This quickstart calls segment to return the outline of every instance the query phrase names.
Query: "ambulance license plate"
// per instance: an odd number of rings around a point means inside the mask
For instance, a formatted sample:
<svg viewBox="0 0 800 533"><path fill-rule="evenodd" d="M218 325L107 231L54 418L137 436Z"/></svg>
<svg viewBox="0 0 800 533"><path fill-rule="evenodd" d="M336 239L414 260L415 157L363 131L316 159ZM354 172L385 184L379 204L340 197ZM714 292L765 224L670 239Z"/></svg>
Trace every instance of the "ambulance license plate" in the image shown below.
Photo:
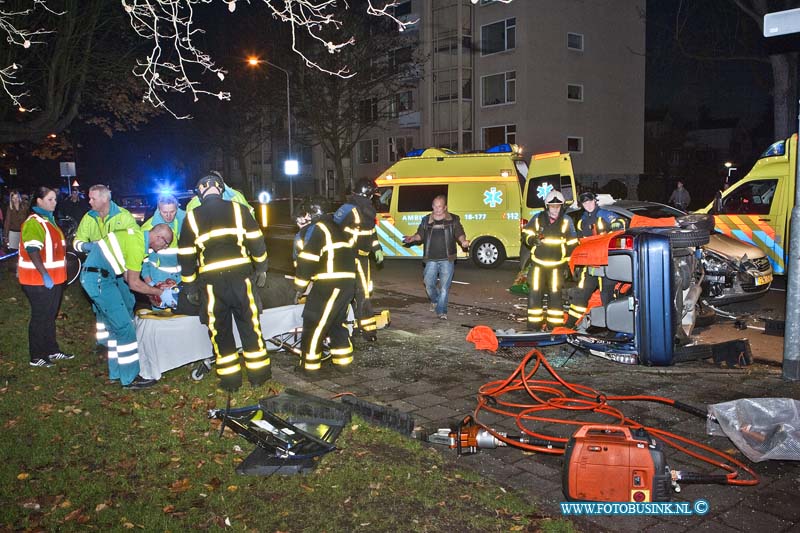
<svg viewBox="0 0 800 533"><path fill-rule="evenodd" d="M755 280L755 285L758 286L764 285L769 283L773 281L773 276L771 275L767 275L763 276L757 276Z"/></svg>

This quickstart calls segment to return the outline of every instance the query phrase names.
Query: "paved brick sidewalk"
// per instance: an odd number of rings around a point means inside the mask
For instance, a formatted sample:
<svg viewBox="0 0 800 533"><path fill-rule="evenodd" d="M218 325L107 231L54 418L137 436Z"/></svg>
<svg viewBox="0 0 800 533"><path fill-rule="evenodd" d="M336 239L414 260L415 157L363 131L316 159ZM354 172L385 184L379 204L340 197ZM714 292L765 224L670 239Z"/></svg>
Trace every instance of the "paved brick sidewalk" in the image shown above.
<svg viewBox="0 0 800 533"><path fill-rule="evenodd" d="M459 324L482 324L505 329L516 325L501 313L460 306L451 307L449 321L441 321L431 314L424 299L405 295L401 312L394 312L391 328L380 331L377 344L356 340L355 362L343 373L329 371L323 376L306 379L292 372L295 359L285 354L273 357L274 376L288 386L326 397L349 391L363 399L413 414L418 425L430 431L451 425L472 412L480 385L508 377L525 354L524 349L495 355L477 351L464 339L468 330ZM800 384L783 381L778 367L757 364L745 370L722 370L704 362L665 368L653 368L621 365L579 353L570 356L566 350L553 346L545 354L565 380L586 385L608 395L649 394L663 396L700 406L746 397L800 397ZM752 464L762 480L755 488L711 485L683 485L681 494L673 494L673 501L708 500L711 509L706 516L678 517L643 516L637 517L584 517L575 521L584 531L694 531L700 529L719 531L800 531L800 465L789 461ZM560 517L562 457L528 453L512 448L500 448L458 458L452 450L436 446L444 456L516 490L542 505L543 512ZM651 403L627 403L622 408L626 415L644 424L659 427L695 439L747 461L725 437L707 437L703 420L678 410ZM666 448L667 462L674 469L722 473L673 449ZM509 433L520 433L512 420L482 415L481 420ZM564 431L563 426L543 426L543 433ZM391 298L378 303L399 304ZM536 379L549 379L549 375L537 374Z"/></svg>

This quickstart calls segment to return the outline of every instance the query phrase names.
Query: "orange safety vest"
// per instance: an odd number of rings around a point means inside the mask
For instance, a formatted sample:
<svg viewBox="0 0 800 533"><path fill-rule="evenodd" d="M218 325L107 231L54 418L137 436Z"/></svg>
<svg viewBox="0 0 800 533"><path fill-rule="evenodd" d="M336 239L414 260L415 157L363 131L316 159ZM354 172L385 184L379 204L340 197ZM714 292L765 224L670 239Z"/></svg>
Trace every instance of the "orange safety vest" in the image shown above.
<svg viewBox="0 0 800 533"><path fill-rule="evenodd" d="M23 225L29 223L39 223L44 227L45 237L40 253L44 266L55 284L65 283L67 277L66 266L66 245L64 236L61 230L46 219L36 214L31 214ZM19 282L24 285L33 285L40 286L44 285L43 279L30 258L30 257L22 242L19 248L19 257L18 268Z"/></svg>

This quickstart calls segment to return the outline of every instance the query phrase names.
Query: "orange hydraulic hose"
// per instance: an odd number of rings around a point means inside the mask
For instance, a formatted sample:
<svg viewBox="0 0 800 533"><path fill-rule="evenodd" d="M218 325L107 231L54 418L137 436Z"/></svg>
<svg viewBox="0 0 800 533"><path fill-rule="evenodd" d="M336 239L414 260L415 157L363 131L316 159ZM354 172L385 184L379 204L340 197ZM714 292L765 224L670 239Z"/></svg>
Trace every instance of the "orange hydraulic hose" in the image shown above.
<svg viewBox="0 0 800 533"><path fill-rule="evenodd" d="M562 444L568 442L567 438L544 435L533 431L524 425L526 421L532 421L579 426L593 422L553 418L539 415L546 411L564 410L589 412L609 417L615 424L644 429L670 446L692 457L726 471L727 483L731 485L755 485L759 483L758 475L749 467L730 455L685 437L663 430L643 425L625 416L623 412L615 407L608 405L608 401L645 401L661 403L675 407L678 402L669 398L647 395L621 396L607 396L587 386L567 382L560 377L541 352L534 348L528 353L508 378L489 382L480 387L473 418L476 424L506 445L538 453L564 454L563 448L530 444L507 437L480 422L478 416L481 410L514 418L517 426L523 433L536 439ZM535 403L529 404L508 401L501 399L505 394L524 390ZM549 380L532 380L539 368L544 368L555 379ZM740 479L740 472L745 472L750 479ZM532 359L534 364L531 370L525 370ZM570 392L575 396L568 396Z"/></svg>

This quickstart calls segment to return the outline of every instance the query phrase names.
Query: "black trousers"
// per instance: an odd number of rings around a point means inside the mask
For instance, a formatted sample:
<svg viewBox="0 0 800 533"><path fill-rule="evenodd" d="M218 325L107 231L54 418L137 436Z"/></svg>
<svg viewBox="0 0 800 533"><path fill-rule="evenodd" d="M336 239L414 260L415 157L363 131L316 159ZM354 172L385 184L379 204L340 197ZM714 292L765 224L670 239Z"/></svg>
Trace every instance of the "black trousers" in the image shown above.
<svg viewBox="0 0 800 533"><path fill-rule="evenodd" d="M315 281L309 294L303 312L303 332L301 342L302 358L301 365L307 370L316 370L321 368L323 343L328 337L332 364L342 367L351 363L353 349L346 322L348 307L354 296L355 286L352 280L335 281Z"/></svg>
<svg viewBox="0 0 800 533"><path fill-rule="evenodd" d="M30 359L32 361L60 352L59 346L56 339L56 327L55 322L59 311L64 289L64 284L57 284L51 290L43 286L22 285L22 289L31 304L31 317L28 328L29 347Z"/></svg>
<svg viewBox="0 0 800 533"><path fill-rule="evenodd" d="M260 299L249 278L223 272L204 276L201 280L202 286L200 320L208 326L210 339L216 359L216 372L219 378L221 388L227 391L237 391L242 383L242 367L233 332L233 319L241 340L244 363L250 383L255 386L264 383L270 374L270 360L262 337L259 319L261 311Z"/></svg>

